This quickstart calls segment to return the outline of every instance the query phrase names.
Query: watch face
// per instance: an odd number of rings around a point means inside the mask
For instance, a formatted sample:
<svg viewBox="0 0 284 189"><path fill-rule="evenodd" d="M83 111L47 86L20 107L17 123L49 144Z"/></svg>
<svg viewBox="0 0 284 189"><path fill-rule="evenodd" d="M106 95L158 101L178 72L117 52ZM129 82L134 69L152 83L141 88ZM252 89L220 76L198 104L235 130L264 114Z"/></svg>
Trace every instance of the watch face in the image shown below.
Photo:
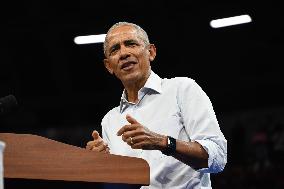
<svg viewBox="0 0 284 189"><path fill-rule="evenodd" d="M168 141L167 148L161 152L164 154L167 155L172 155L176 150L176 139L172 138L173 137L168 136L167 143Z"/></svg>
<svg viewBox="0 0 284 189"><path fill-rule="evenodd" d="M171 142L171 141L169 137L167 137L167 145L169 146Z"/></svg>

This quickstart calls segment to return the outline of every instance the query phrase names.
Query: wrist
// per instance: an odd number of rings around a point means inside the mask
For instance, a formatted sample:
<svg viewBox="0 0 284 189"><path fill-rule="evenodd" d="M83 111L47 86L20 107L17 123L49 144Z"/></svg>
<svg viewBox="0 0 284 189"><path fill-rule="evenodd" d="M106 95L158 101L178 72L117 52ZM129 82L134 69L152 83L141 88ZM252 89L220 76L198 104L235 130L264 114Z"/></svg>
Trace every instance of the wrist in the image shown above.
<svg viewBox="0 0 284 189"><path fill-rule="evenodd" d="M162 136L161 144L160 147L160 151L162 151L166 149L168 144L168 136Z"/></svg>

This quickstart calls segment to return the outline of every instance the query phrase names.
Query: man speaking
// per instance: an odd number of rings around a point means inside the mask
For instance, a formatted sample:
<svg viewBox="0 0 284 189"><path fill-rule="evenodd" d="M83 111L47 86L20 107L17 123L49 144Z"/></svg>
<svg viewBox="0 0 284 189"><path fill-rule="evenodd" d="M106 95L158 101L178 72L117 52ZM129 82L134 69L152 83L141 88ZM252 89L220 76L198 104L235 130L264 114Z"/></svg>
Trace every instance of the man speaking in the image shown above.
<svg viewBox="0 0 284 189"><path fill-rule="evenodd" d="M95 151L142 158L148 162L150 167L150 186L141 187L154 189L163 188L180 189L211 188L210 173L217 173L223 170L227 161L227 142L219 127L212 105L208 97L198 84L192 79L184 77L165 79L161 78L151 70L151 62L155 59L156 53L155 45L150 43L147 34L142 28L135 24L124 22L119 22L111 27L107 33L104 44L104 50L105 56L104 63L106 68L110 74L114 74L122 83L124 88L119 106L112 109L105 115L102 121L102 139L97 131L93 132L93 141L88 142L86 148Z"/></svg>

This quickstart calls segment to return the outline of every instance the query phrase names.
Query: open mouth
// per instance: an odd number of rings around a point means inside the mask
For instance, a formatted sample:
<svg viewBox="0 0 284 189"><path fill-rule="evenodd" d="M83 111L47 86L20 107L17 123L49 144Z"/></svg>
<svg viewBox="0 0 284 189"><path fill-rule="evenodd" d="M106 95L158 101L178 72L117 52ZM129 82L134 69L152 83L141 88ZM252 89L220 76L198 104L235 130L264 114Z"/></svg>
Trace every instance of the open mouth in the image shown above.
<svg viewBox="0 0 284 189"><path fill-rule="evenodd" d="M137 62L130 61L128 62L123 63L123 66L122 64L121 69L125 70L129 70L133 68L136 63Z"/></svg>

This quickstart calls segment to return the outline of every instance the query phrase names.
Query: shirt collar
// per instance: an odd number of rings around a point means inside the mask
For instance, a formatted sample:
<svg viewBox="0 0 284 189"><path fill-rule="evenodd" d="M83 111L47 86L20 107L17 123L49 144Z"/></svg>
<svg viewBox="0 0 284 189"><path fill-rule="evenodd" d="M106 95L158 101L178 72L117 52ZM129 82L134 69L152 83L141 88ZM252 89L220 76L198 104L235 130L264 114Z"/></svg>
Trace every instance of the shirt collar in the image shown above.
<svg viewBox="0 0 284 189"><path fill-rule="evenodd" d="M161 84L162 80L159 76L152 71L151 71L150 75L145 84L143 88L139 90L142 90L144 88L150 89L156 91L158 93L162 93L162 88Z"/></svg>
<svg viewBox="0 0 284 189"><path fill-rule="evenodd" d="M150 75L145 84L144 87L141 88L138 93L144 93L149 90L155 91L156 92L160 94L162 93L162 85L161 87L162 79L160 77L151 70L151 71ZM129 102L128 103L126 92L124 88L121 98L120 105L120 112L122 112L123 105L126 103L131 104L133 103ZM139 101L141 100L140 98Z"/></svg>

